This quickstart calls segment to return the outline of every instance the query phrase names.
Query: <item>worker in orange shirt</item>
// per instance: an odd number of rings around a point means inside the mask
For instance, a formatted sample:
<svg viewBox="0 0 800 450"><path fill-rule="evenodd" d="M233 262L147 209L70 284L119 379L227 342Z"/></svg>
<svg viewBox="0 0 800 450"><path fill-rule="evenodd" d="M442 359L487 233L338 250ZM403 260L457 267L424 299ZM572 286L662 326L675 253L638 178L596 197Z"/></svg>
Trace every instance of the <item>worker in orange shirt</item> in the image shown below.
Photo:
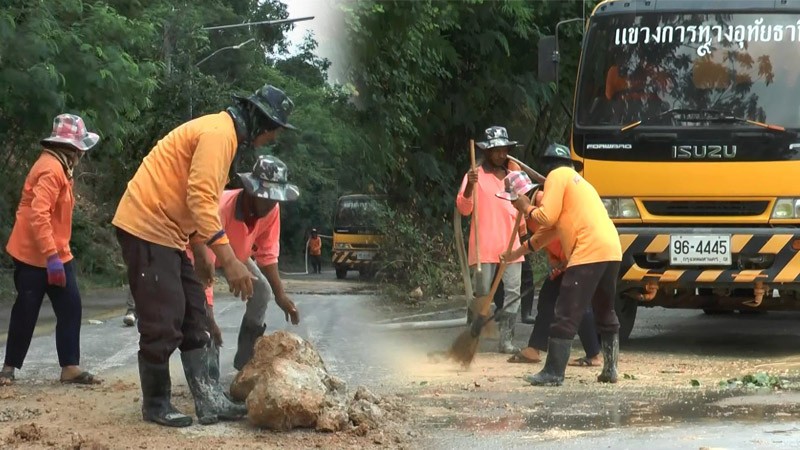
<svg viewBox="0 0 800 450"><path fill-rule="evenodd" d="M319 237L316 229L312 229L310 237L307 244L308 248L308 253L311 258L312 265L312 269L313 273L317 274L321 273L321 251L322 245L321 238Z"/></svg>
<svg viewBox="0 0 800 450"><path fill-rule="evenodd" d="M288 167L278 158L271 155L261 155L257 160L251 172L237 174L244 188L223 191L219 210L222 226L238 259L246 265L253 277L253 295L248 299L239 331L234 367L240 371L252 358L255 342L264 333L266 326L264 319L268 304L274 296L276 304L285 313L286 319L295 325L299 324L299 314L295 305L284 290L278 268L278 259L280 251L280 204L296 200L300 196L298 187L288 182ZM207 284L205 291L213 343L208 360L212 379L219 381L219 348L222 343L221 333L215 321L213 311L214 299L213 284ZM208 249L205 260L220 268L212 251ZM190 260L195 261L194 253L189 249L188 254ZM200 276L206 279L206 273Z"/></svg>
<svg viewBox="0 0 800 450"><path fill-rule="evenodd" d="M87 131L82 118L71 114L61 114L54 119L51 136L41 141L43 151L31 168L25 180L14 224L6 248L14 263L14 283L17 290L16 300L11 310L4 363L0 376L0 386L13 384L16 369L21 368L28 351L45 293L50 299L57 321L55 338L62 383L93 384L100 383L96 376L79 368L80 350L81 302L70 244L75 198L73 192L73 171L82 156L99 141L99 135Z"/></svg>
<svg viewBox="0 0 800 450"><path fill-rule="evenodd" d="M112 222L117 227L117 236L128 271L128 280L135 305L140 337L138 357L144 420L167 426L184 427L192 423L192 418L179 412L171 403L170 355L179 348L186 378L195 402L195 410L201 424L242 418L247 412L244 404L235 404L228 400L218 383L211 379L207 362L209 357L209 321L206 313L204 287L213 281L214 265L204 257L209 247L222 268L232 292L245 300L253 295L252 275L245 264L238 259L222 226L219 214L220 199L235 157L243 152L273 141L283 128L295 128L287 122L294 105L284 92L270 85L265 85L249 97L235 96L235 103L224 111L199 117L177 127L156 143L127 185ZM190 237L193 252L197 257L194 268L186 252Z"/></svg>
<svg viewBox="0 0 800 450"><path fill-rule="evenodd" d="M537 363L541 361L540 352L547 351L548 344L549 330L554 318L555 304L559 294L561 282L565 268L568 262L559 239L555 237L543 249L548 260L549 272L539 290L537 314L527 346L511 357L507 362L514 363ZM600 346L591 307L584 312L578 330L578 334L586 355L575 359L569 365L584 367L599 365L600 361ZM497 193L499 197L511 200L518 195L525 195L529 197L535 193L534 206L540 206L544 193L540 186L532 183L525 172L511 172L506 178L507 192ZM530 217L526 222L526 226L530 233L534 234L543 227ZM550 240L540 233L540 238ZM557 233L551 227L550 233Z"/></svg>
<svg viewBox="0 0 800 450"><path fill-rule="evenodd" d="M542 164L546 176L544 195L539 207L532 205L526 196L519 196L513 203L515 208L542 227L527 240L521 249L502 255L503 260L514 259L523 254L544 247L557 236L561 242L567 261L555 307L555 321L551 327L545 366L539 373L526 376L525 380L534 385L551 385L560 386L563 382L572 342L585 311L591 304L600 336L603 356L603 368L597 380L601 382L617 383L618 339L619 322L615 310L616 285L622 254L618 233L595 189L573 169L569 148L553 143L543 153Z"/></svg>

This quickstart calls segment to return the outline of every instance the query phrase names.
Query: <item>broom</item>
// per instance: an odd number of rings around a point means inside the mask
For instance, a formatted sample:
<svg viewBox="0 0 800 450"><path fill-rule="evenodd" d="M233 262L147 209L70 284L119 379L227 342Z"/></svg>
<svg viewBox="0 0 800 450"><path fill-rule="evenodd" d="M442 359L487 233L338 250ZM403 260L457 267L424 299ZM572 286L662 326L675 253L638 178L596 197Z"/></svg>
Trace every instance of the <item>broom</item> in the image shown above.
<svg viewBox="0 0 800 450"><path fill-rule="evenodd" d="M458 336L451 346L448 352L448 357L460 363L466 368L470 365L475 356L480 339L480 333L484 325L493 319L494 315L491 318L485 319L489 314L489 308L507 264L502 261L495 276L489 293L485 296L475 299L473 305L478 307L472 309L474 316L472 325ZM518 212L507 250L508 253L512 250L522 218L522 213Z"/></svg>

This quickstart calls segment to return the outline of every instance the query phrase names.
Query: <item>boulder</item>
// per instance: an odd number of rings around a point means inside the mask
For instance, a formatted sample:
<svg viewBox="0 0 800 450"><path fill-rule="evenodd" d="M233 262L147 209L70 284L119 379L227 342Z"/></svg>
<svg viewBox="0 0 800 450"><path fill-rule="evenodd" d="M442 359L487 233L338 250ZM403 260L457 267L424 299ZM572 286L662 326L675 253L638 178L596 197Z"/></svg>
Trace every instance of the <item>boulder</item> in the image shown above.
<svg viewBox="0 0 800 450"><path fill-rule="evenodd" d="M290 430L297 427L312 428L317 425L317 421L325 405L326 396L328 389L322 381L316 367L300 364L292 360L278 359L270 368L268 374L257 381L246 400L248 412L248 418L253 425L277 431Z"/></svg>

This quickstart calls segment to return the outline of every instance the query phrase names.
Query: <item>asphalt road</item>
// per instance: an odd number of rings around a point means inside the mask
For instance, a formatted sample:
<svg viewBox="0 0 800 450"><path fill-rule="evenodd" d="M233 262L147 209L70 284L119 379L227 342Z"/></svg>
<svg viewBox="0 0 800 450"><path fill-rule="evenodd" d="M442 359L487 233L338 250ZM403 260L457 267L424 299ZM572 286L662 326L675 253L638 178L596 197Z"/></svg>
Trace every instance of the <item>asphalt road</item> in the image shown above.
<svg viewBox="0 0 800 450"><path fill-rule="evenodd" d="M540 428L524 429L512 432L482 433L431 423L417 417L417 426L423 427L420 448L557 448L561 449L610 448L641 448L645 445L651 449L716 447L723 448L800 448L800 417L793 412L778 423L759 417L700 417L689 415L683 420L634 426L612 423L602 427L553 422L554 428L563 432L549 435ZM397 386L392 352L407 344L421 350L441 350L443 343L450 342L460 329L378 333L364 325L375 319L367 307L371 299L366 295L322 295L298 294L293 296L302 314L301 324L296 327L286 323L273 303L268 310L268 330L288 329L316 345L331 372L342 378L352 387L363 384L378 392L389 392ZM800 313L774 313L750 316L705 316L700 311L641 309L628 349L642 352L684 354L690 357L722 355L758 355L766 359L791 359L800 347ZM136 377L137 331L122 325L120 316L97 323L85 324L82 330L82 366L103 376ZM233 378L232 360L243 304L232 298L222 296L216 300L215 314L227 343L222 352L223 382ZM22 379L53 379L58 376L53 333L34 338L24 369L17 374ZM177 351L171 360L174 383L185 383ZM766 403L798 403L800 398L789 397L766 396ZM517 335L518 344L523 344L530 328L520 324Z"/></svg>

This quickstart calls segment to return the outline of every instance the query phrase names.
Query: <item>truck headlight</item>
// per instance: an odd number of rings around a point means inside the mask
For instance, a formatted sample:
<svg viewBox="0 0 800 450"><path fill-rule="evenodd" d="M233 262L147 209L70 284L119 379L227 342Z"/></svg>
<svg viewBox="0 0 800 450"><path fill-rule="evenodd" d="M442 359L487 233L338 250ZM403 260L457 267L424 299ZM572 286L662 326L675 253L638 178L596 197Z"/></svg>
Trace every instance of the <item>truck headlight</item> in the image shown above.
<svg viewBox="0 0 800 450"><path fill-rule="evenodd" d="M350 244L344 243L338 243L334 245L334 250L347 250L352 248Z"/></svg>
<svg viewBox="0 0 800 450"><path fill-rule="evenodd" d="M636 205L636 204L632 198L603 198L602 200L610 218L614 219L617 218L640 218L640 214Z"/></svg>
<svg viewBox="0 0 800 450"><path fill-rule="evenodd" d="M796 198L779 198L774 205L771 216L772 219L791 219L800 218L800 199Z"/></svg>

